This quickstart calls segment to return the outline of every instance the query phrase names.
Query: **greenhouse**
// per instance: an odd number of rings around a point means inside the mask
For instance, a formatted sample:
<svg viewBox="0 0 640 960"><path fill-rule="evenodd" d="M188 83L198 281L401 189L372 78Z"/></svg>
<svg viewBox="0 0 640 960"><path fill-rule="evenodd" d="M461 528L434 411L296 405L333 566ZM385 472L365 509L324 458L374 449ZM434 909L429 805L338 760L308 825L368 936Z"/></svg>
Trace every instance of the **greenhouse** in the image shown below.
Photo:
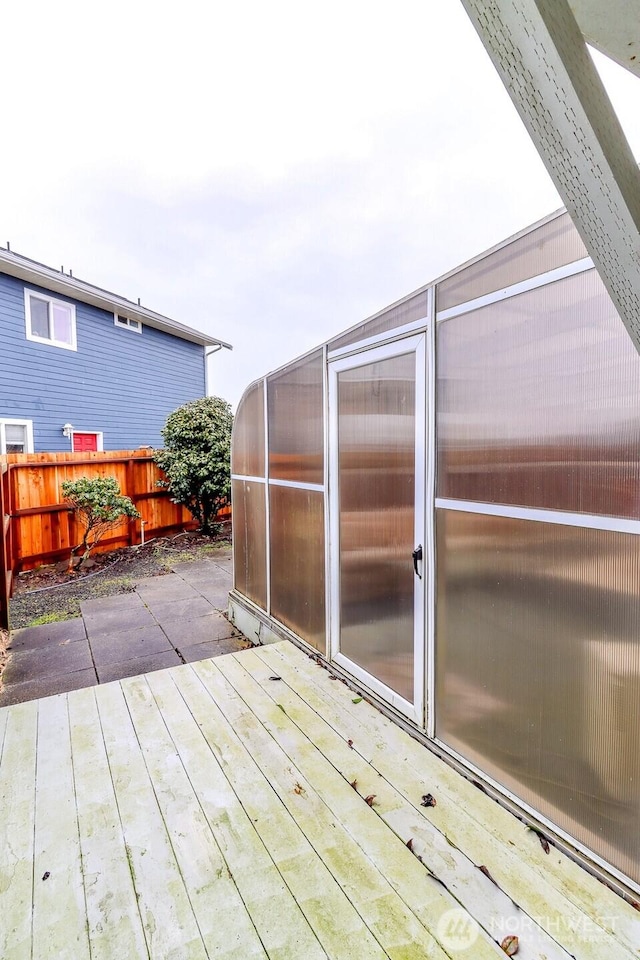
<svg viewBox="0 0 640 960"><path fill-rule="evenodd" d="M561 210L435 282L430 284L247 388L236 416L232 453L235 579L230 605L232 619L255 643L287 638L312 652L488 790L549 831L592 868L627 888L640 889L640 758L636 720L640 712L640 402L640 358L567 213Z"/></svg>

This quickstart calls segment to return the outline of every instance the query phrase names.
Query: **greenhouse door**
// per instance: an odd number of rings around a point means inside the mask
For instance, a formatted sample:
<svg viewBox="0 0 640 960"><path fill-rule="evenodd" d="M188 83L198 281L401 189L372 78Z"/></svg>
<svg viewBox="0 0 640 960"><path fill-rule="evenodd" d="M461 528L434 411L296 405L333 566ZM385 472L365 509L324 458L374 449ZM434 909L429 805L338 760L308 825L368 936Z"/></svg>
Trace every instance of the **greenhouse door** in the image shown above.
<svg viewBox="0 0 640 960"><path fill-rule="evenodd" d="M424 704L425 516L425 335L419 335L330 362L329 392L331 416L330 469L332 659L407 716L422 725Z"/></svg>

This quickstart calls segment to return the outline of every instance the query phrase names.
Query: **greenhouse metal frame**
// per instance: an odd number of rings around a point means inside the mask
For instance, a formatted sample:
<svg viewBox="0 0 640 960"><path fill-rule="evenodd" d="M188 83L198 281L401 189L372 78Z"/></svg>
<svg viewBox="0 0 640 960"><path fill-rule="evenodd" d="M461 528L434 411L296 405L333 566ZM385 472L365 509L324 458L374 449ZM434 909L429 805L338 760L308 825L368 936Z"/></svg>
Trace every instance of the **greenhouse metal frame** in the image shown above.
<svg viewBox="0 0 640 960"><path fill-rule="evenodd" d="M320 656L437 750L514 807L549 830L584 862L624 890L640 891L640 754L637 731L640 708L640 359L567 213L563 209L248 387L239 406L233 435L234 587L230 600L230 617L255 643L288 638Z"/></svg>

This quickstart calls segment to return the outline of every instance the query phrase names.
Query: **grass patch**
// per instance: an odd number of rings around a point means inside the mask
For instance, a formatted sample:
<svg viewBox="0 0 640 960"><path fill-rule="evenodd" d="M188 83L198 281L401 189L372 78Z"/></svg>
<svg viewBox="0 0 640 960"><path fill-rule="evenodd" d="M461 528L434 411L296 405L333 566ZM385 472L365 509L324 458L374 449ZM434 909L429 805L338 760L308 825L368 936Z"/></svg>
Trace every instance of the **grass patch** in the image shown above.
<svg viewBox="0 0 640 960"><path fill-rule="evenodd" d="M124 576L105 579L101 581L100 587L108 591L112 591L115 589L120 589L127 592L132 592L135 588L135 579L129 576L125 575Z"/></svg>
<svg viewBox="0 0 640 960"><path fill-rule="evenodd" d="M182 562L191 562L198 558L193 551L189 552L175 552L159 551L156 557L162 564L165 569L170 572L172 564Z"/></svg>
<svg viewBox="0 0 640 960"><path fill-rule="evenodd" d="M65 611L55 611L43 614L31 620L28 626L33 627L51 623L63 621L69 619L69 614Z"/></svg>

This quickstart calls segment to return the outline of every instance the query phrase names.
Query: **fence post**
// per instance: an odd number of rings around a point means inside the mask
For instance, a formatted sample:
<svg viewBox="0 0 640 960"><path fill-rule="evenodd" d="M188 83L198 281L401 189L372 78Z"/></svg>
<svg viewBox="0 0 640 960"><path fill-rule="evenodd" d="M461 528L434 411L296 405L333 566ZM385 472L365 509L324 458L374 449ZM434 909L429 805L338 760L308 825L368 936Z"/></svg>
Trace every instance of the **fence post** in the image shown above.
<svg viewBox="0 0 640 960"><path fill-rule="evenodd" d="M126 482L127 494L135 505L135 497L134 493L135 487L135 460L131 458L127 461L126 468ZM135 536L137 524L135 520L129 519L128 524L128 543L130 547L136 543L136 536Z"/></svg>
<svg viewBox="0 0 640 960"><path fill-rule="evenodd" d="M12 590L13 558L11 552L11 524L9 494L9 466L3 462L0 466L0 628L9 629L9 602Z"/></svg>

